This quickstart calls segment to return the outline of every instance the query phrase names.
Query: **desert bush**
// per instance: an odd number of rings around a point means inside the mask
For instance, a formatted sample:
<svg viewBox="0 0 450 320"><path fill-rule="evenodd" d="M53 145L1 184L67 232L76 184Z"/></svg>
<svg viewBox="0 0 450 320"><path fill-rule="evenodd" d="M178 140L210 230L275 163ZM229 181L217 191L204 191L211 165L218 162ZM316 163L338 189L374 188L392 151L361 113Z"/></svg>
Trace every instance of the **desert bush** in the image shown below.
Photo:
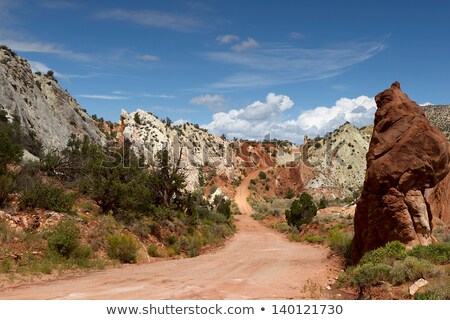
<svg viewBox="0 0 450 320"><path fill-rule="evenodd" d="M259 178L262 179L266 179L267 177L266 173L262 171L260 171L258 175Z"/></svg>
<svg viewBox="0 0 450 320"><path fill-rule="evenodd" d="M4 173L6 169L6 165L10 163L15 163L20 161L23 155L23 151L21 145L17 143L21 141L21 131L19 122L15 120L12 124L8 120L6 112L4 110L0 110L0 174Z"/></svg>
<svg viewBox="0 0 450 320"><path fill-rule="evenodd" d="M9 194L10 194L13 189L14 185L14 181L12 175L8 174L3 174L5 175L0 175L0 207L5 203L7 202Z"/></svg>
<svg viewBox="0 0 450 320"><path fill-rule="evenodd" d="M344 256L347 260L349 260L351 256L351 252L352 236L349 234L336 229L333 229L328 232L327 237L327 241L329 246L335 251L339 253Z"/></svg>
<svg viewBox="0 0 450 320"><path fill-rule="evenodd" d="M258 221L260 220L264 220L267 215L263 213L258 213L256 212L252 214L251 217L256 220Z"/></svg>
<svg viewBox="0 0 450 320"><path fill-rule="evenodd" d="M302 240L302 239L299 234L300 233L291 233L293 232L287 234L289 235L287 236L289 241L294 242L301 242Z"/></svg>
<svg viewBox="0 0 450 320"><path fill-rule="evenodd" d="M22 191L19 205L21 209L30 208L40 208L59 212L63 212L67 213L71 211L74 203L74 194L67 194L61 189L57 187L43 183L39 181L34 183L34 184L23 191Z"/></svg>
<svg viewBox="0 0 450 320"><path fill-rule="evenodd" d="M324 238L324 237L318 234L314 234L316 235L308 235L303 237L303 240L308 242L311 243L323 243L325 239Z"/></svg>
<svg viewBox="0 0 450 320"><path fill-rule="evenodd" d="M64 222L60 222L53 231L48 238L48 246L50 250L66 258L68 258L79 249L81 243L80 240L81 233L73 221L66 221Z"/></svg>
<svg viewBox="0 0 450 320"><path fill-rule="evenodd" d="M295 194L294 196L294 190L292 188L288 188L285 193L285 197L286 199L290 199L294 198Z"/></svg>
<svg viewBox="0 0 450 320"><path fill-rule="evenodd" d="M110 235L108 238L108 244L107 253L110 258L119 260L123 263L136 263L139 246L136 240L132 236L128 235Z"/></svg>
<svg viewBox="0 0 450 320"><path fill-rule="evenodd" d="M413 257L406 257L405 259L395 264L391 271L390 278L390 282L396 285L402 284L408 281L414 281L420 278L427 278L435 276L439 273L438 268L430 262Z"/></svg>
<svg viewBox="0 0 450 320"><path fill-rule="evenodd" d="M416 246L407 252L407 255L416 257L417 258L424 259L437 264L446 264L450 263L450 244L447 244L433 244L426 246L420 245Z"/></svg>
<svg viewBox="0 0 450 320"><path fill-rule="evenodd" d="M416 293L414 297L415 300L450 300L450 277L441 277L436 281L432 281L425 291Z"/></svg>
<svg viewBox="0 0 450 320"><path fill-rule="evenodd" d="M161 254L159 249L157 245L153 244L150 244L147 248L147 252L149 256L154 257L161 257Z"/></svg>
<svg viewBox="0 0 450 320"><path fill-rule="evenodd" d="M390 259L394 259L403 260L406 256L406 248L404 244L398 241L394 241L388 243L383 247L367 252L362 258L358 264L363 264L371 262L375 264L381 262L385 262Z"/></svg>
<svg viewBox="0 0 450 320"><path fill-rule="evenodd" d="M363 287L374 284L381 281L389 281L392 268L390 265L385 264L381 263L375 264L370 262L365 264L358 266L351 271L353 271L350 280L350 285L354 286Z"/></svg>

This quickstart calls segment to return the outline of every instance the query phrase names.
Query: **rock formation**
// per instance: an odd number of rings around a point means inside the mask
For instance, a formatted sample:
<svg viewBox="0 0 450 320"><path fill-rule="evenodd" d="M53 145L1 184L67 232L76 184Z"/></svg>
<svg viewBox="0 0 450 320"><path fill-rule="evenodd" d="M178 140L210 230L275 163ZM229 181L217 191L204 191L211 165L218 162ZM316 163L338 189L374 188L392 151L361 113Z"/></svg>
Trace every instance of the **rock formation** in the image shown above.
<svg viewBox="0 0 450 320"><path fill-rule="evenodd" d="M67 145L70 135L74 134L81 138L86 134L92 142L102 144L106 142L105 136L99 130L94 122L70 95L67 91L63 90L52 76L42 75L33 73L29 64L26 59L20 57L12 51L3 46L0 49L0 108L6 111L10 117L18 118L24 130L35 135L37 140L41 141L45 150L63 149Z"/></svg>
<svg viewBox="0 0 450 320"><path fill-rule="evenodd" d="M410 246L418 244L429 244L433 241L432 232L432 218L442 213L432 211L442 209L436 205L431 206L427 199L436 198L436 188L430 191L450 173L450 144L439 130L431 125L425 116L423 109L409 99L407 95L401 91L399 82L395 82L391 87L376 96L377 110L375 116L374 128L368 152L366 156L367 164L367 169L362 194L357 204L355 215L355 233L352 249L352 256L353 262L357 262L365 252L372 250L385 244L390 241L398 240Z"/></svg>

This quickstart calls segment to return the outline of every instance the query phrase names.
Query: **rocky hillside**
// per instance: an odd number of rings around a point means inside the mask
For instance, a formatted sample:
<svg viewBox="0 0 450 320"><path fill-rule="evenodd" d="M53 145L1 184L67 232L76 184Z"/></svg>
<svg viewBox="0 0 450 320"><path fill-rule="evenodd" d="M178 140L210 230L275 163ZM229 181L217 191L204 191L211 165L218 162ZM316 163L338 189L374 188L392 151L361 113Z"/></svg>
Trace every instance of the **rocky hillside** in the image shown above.
<svg viewBox="0 0 450 320"><path fill-rule="evenodd" d="M306 190L310 193L318 197L323 196L329 198L350 196L357 193L361 187L364 180L364 174L366 166L365 156L367 152L372 130L371 126L359 129L349 123L345 123L344 125L322 138L317 138L313 140L305 140L305 143L301 149L301 156L302 162L310 168L314 173L313 178L306 183Z"/></svg>
<svg viewBox="0 0 450 320"><path fill-rule="evenodd" d="M204 180L211 182L209 187L218 186L227 190L229 195L233 195L233 186L247 173L258 168L276 166L276 184L271 189L279 195L286 191L288 181L282 181L284 176L293 177L301 173L302 179L298 184L317 197L335 198L356 195L363 184L366 165L366 156L372 132L372 126L359 129L348 123L323 137L305 140L305 144L299 148L290 143L248 143L240 141L230 142L208 132L197 125L189 123L174 126L169 119L160 119L148 112L141 110L129 113L123 110L119 123L107 125L101 121L94 121L69 93L61 87L51 73L44 75L33 73L28 62L4 46L0 46L0 108L6 111L11 119L14 117L19 120L24 130L42 142L45 150L63 149L72 133L80 137L87 135L93 143L105 144L108 138L115 138L117 142L130 141L135 151L144 155L147 162L153 164L157 152L168 146L171 151L171 160L177 160L181 151L181 163L186 172L189 189L197 188ZM450 106L425 106L425 112L431 123L440 129L450 140ZM296 174L291 173L296 165L300 168Z"/></svg>
<svg viewBox="0 0 450 320"><path fill-rule="evenodd" d="M428 118L432 125L436 126L447 138L450 142L450 105L430 105L424 107L425 114L427 118Z"/></svg>
<svg viewBox="0 0 450 320"><path fill-rule="evenodd" d="M179 159L181 153L181 166L185 171L187 175L187 181L189 189L193 189L199 186L199 178L203 173L204 166L214 170L216 176L225 176L230 182L234 177L237 164L232 156L232 149L229 142L216 135L211 134L197 125L186 123L179 125L173 125L169 119L162 120L150 113L139 109L131 114L122 109L121 118L119 140L125 140L129 141L137 153L143 155L145 160L149 165L153 164L159 151L167 147L170 152L170 157L173 163Z"/></svg>
<svg viewBox="0 0 450 320"><path fill-rule="evenodd" d="M63 149L66 145L71 134L75 134L80 137L87 135L93 142L102 144L106 141L104 136L97 127L95 123L70 94L61 87L50 73L46 75L34 74L28 62L4 46L0 46L0 108L6 111L11 118L16 117L25 131L34 135L43 145L45 150Z"/></svg>

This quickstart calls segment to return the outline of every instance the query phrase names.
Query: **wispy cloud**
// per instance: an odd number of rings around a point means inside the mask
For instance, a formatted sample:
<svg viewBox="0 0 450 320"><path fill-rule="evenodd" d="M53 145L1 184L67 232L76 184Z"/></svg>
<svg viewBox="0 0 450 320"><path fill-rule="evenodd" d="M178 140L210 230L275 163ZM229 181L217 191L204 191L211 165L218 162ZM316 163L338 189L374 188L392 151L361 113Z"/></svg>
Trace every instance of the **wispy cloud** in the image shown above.
<svg viewBox="0 0 450 320"><path fill-rule="evenodd" d="M172 99L176 97L174 95L158 94L157 94L146 93L139 96L144 97L157 98L166 99Z"/></svg>
<svg viewBox="0 0 450 320"><path fill-rule="evenodd" d="M229 44L233 42L237 41L240 39L239 36L231 34L227 34L225 35L221 35L216 38L216 41L220 42L218 43L221 44Z"/></svg>
<svg viewBox="0 0 450 320"><path fill-rule="evenodd" d="M209 52L205 54L206 58L212 61L238 66L241 71L211 85L214 88L226 89L244 87L260 87L328 78L339 74L349 67L372 57L386 48L385 41L379 42L348 43L341 48L307 49L280 44L266 44L254 50L244 51L227 51Z"/></svg>
<svg viewBox="0 0 450 320"><path fill-rule="evenodd" d="M29 52L42 53L55 54L65 58L76 60L85 61L91 60L91 57L87 54L75 52L67 49L62 45L46 42L37 41L31 40L26 40L14 38L10 38L0 31L0 42L8 46L13 50L20 52Z"/></svg>
<svg viewBox="0 0 450 320"><path fill-rule="evenodd" d="M77 97L90 99L105 100L125 100L129 98L124 96L110 95L92 94L80 94L82 95L77 95Z"/></svg>
<svg viewBox="0 0 450 320"><path fill-rule="evenodd" d="M30 61L28 61L33 72L39 72L44 74L48 72L50 70L54 71L54 75L58 78L66 80L74 79L78 78L79 79L84 79L97 77L108 76L112 76L112 74L100 73L93 73L81 75L77 74L65 74L58 72L41 62L28 60Z"/></svg>
<svg viewBox="0 0 450 320"><path fill-rule="evenodd" d="M252 49L259 48L260 46L258 42L255 39L251 38L247 38L247 39L233 46L232 45L232 50L236 52L241 52L246 51Z"/></svg>
<svg viewBox="0 0 450 320"><path fill-rule="evenodd" d="M145 26L165 28L181 32L187 32L204 27L204 21L194 16L186 14L174 13L152 10L138 10L112 9L110 10L106 10L99 12L96 16L100 19L108 19L129 22Z"/></svg>
<svg viewBox="0 0 450 320"><path fill-rule="evenodd" d="M289 38L296 40L298 40L304 38L304 35L302 33L298 32L290 32L289 34Z"/></svg>
<svg viewBox="0 0 450 320"><path fill-rule="evenodd" d="M145 55L141 55L137 57L138 60L145 61L159 61L159 57L158 57L154 55L148 54L143 54Z"/></svg>
<svg viewBox="0 0 450 320"><path fill-rule="evenodd" d="M48 9L73 9L79 7L79 4L75 2L67 1L47 0L43 0L45 1L41 1L41 6Z"/></svg>
<svg viewBox="0 0 450 320"><path fill-rule="evenodd" d="M216 112L221 111L228 109L225 100L223 96L218 94L214 95L206 94L207 95L203 95L190 99L190 103L194 105L202 105L206 106L211 110Z"/></svg>

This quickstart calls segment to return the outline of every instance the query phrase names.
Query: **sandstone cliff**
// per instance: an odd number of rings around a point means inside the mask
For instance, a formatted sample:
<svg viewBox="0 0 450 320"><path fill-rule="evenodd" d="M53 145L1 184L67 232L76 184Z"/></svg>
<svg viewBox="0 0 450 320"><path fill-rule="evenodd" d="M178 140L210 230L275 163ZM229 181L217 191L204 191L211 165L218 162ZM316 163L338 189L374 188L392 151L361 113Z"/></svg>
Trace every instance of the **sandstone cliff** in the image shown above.
<svg viewBox="0 0 450 320"><path fill-rule="evenodd" d="M24 130L28 132L33 132L46 150L64 149L71 134L75 134L80 137L87 135L92 142L102 144L106 141L104 136L97 127L94 122L70 95L69 93L62 89L53 77L40 75L33 73L28 62L5 47L0 47L0 108L6 111L11 117L15 116L19 119Z"/></svg>
<svg viewBox="0 0 450 320"><path fill-rule="evenodd" d="M228 141L224 140L216 135L211 134L197 125L186 123L179 125L173 125L167 120L161 120L152 114L143 110L138 109L136 112L128 113L122 109L120 126L122 129L118 138L128 140L131 144L137 153L143 155L147 163L152 164L158 152L165 148L170 149L170 156L172 161L177 161L181 152L181 165L186 173L188 188L191 190L199 186L199 176L203 173L202 168L206 166L215 171L215 175L226 177L231 182L240 167L232 155L233 151Z"/></svg>
<svg viewBox="0 0 450 320"><path fill-rule="evenodd" d="M450 171L450 144L439 130L431 125L425 116L424 111L405 94L400 90L400 85L397 81L391 87L376 96L377 109L374 128L367 156L367 169L362 194L357 204L354 223L355 227L355 234L352 248L353 262L357 262L365 252L383 245L390 241L398 240L408 245L427 244L432 243L432 222L433 216L439 216L441 212L432 212L441 209L437 206L430 206L426 199L436 196L436 190L430 190L447 177Z"/></svg>

